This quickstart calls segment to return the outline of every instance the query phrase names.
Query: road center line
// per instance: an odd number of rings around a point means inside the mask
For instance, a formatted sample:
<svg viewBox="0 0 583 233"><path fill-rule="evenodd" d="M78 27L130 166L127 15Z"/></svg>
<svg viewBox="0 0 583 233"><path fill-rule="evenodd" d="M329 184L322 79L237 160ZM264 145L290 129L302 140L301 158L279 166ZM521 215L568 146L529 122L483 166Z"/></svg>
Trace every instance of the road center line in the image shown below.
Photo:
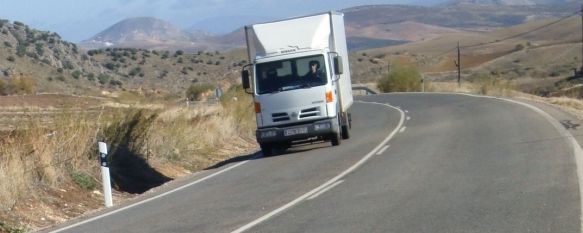
<svg viewBox="0 0 583 233"><path fill-rule="evenodd" d="M395 109L400 112L400 119L398 124L396 128L380 143L360 160L346 170L321 185L286 204L253 221L231 232L234 233L240 233L250 229L255 226L276 215L288 209L325 188L341 179L345 176L359 167L372 157L377 152L395 136L398 131L402 126L404 122L405 117L405 113L400 109L396 107L386 104L369 102L359 101L353 101L358 102L370 104L374 104L386 106Z"/></svg>
<svg viewBox="0 0 583 233"><path fill-rule="evenodd" d="M344 182L344 180L339 180L333 184L323 189L311 196L307 198L307 200L311 200L316 198L322 194L333 188L338 185Z"/></svg>
<svg viewBox="0 0 583 233"><path fill-rule="evenodd" d="M375 154L378 155L385 153L384 152L391 146L387 145L385 146L380 150Z"/></svg>
<svg viewBox="0 0 583 233"><path fill-rule="evenodd" d="M401 133L402 133L406 130L406 126L404 126L398 131Z"/></svg>

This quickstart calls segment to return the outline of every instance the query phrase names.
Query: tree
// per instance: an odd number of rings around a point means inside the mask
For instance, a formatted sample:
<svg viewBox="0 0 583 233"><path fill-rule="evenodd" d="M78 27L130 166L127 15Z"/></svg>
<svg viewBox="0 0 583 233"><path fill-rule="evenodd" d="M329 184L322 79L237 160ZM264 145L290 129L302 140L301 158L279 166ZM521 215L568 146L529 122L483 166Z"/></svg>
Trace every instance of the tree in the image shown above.
<svg viewBox="0 0 583 233"><path fill-rule="evenodd" d="M387 76L383 77L377 81L377 87L383 92L401 92L416 91L420 91L421 87L421 75L418 69L412 66L395 65L391 66L391 70Z"/></svg>

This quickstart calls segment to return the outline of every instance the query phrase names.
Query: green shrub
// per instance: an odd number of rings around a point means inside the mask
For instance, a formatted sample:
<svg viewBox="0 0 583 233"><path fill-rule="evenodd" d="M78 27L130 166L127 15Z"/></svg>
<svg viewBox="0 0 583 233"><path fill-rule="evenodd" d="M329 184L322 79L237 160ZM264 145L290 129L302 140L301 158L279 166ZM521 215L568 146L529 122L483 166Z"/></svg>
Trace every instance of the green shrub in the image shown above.
<svg viewBox="0 0 583 233"><path fill-rule="evenodd" d="M186 93L186 97L190 100L200 100L202 96L201 95L206 92L210 90L214 89L214 86L210 84L193 84L187 89Z"/></svg>
<svg viewBox="0 0 583 233"><path fill-rule="evenodd" d="M9 56L7 59L8 61L13 62L15 61L15 58L13 56Z"/></svg>
<svg viewBox="0 0 583 233"><path fill-rule="evenodd" d="M37 43L36 45L35 43L35 48L36 52L39 56L43 56L44 52L43 45L42 43Z"/></svg>
<svg viewBox="0 0 583 233"><path fill-rule="evenodd" d="M103 85L107 83L110 79L110 76L106 74L100 74L98 77L99 83Z"/></svg>
<svg viewBox="0 0 583 233"><path fill-rule="evenodd" d="M24 233L28 231L26 227L27 226L17 225L13 225L1 222L0 223L0 232L15 233Z"/></svg>
<svg viewBox="0 0 583 233"><path fill-rule="evenodd" d="M93 73L89 73L86 78L88 79L86 80L93 81L95 80L95 74Z"/></svg>
<svg viewBox="0 0 583 233"><path fill-rule="evenodd" d="M83 172L74 171L70 173L70 175L74 182L82 188L86 190L94 190L97 185L96 181L89 175Z"/></svg>
<svg viewBox="0 0 583 233"><path fill-rule="evenodd" d="M382 78L377 81L377 86L381 92L396 92L421 91L421 75L419 71L416 67L399 65L395 65L391 67L389 74Z"/></svg>
<svg viewBox="0 0 583 233"><path fill-rule="evenodd" d="M82 71L76 70L70 74L72 75L74 79L78 79L80 78L82 73L80 72Z"/></svg>
<svg viewBox="0 0 583 233"><path fill-rule="evenodd" d="M5 47L11 48L12 46L12 44L10 42L6 41L4 43Z"/></svg>

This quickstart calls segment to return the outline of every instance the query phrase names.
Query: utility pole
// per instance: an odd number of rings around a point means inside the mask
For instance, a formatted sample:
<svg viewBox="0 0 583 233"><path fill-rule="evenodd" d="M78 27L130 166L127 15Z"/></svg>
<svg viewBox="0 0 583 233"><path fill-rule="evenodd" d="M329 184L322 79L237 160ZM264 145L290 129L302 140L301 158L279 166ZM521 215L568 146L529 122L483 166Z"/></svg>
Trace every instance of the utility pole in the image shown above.
<svg viewBox="0 0 583 233"><path fill-rule="evenodd" d="M460 48L460 44L458 40L457 47L457 60L454 60L454 62L457 68L458 74L458 87L461 87L461 61Z"/></svg>

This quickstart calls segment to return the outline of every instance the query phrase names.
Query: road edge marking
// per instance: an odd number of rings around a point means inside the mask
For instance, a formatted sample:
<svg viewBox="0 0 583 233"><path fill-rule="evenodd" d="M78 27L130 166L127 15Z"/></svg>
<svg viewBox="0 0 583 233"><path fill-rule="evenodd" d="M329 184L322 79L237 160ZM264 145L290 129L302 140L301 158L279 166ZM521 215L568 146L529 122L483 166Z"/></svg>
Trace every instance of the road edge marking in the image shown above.
<svg viewBox="0 0 583 233"><path fill-rule="evenodd" d="M482 96L464 93L464 95L482 98L487 98L500 100L505 101L516 104L521 105L534 111L538 113L542 116L553 126L572 148L575 161L577 178L578 178L579 193L580 199L580 232L583 232L583 170L583 150L580 145L572 134L561 125L558 120L543 110L533 105L523 102L506 98L486 96Z"/></svg>
<svg viewBox="0 0 583 233"><path fill-rule="evenodd" d="M253 227L278 214L288 209L305 200L309 197L322 190L341 179L345 176L359 167L367 161L388 142L395 136L404 123L405 118L405 114L400 108L392 106L387 104L372 102L358 101L353 101L356 102L371 104L375 104L380 105L387 106L396 110L400 112L400 119L398 124L396 128L379 144L372 150L367 154L360 160L344 171L321 185L280 207L247 224L242 226L231 232L232 233L241 233L252 228Z"/></svg>
<svg viewBox="0 0 583 233"><path fill-rule="evenodd" d="M257 157L254 157L249 160L243 161L222 170L192 182L160 194L143 200L115 210L81 221L52 231L49 231L49 233L56 233L64 231L99 219L112 215L117 213L134 207L157 199L168 195L194 185L205 181L228 171L244 164L252 160Z"/></svg>

